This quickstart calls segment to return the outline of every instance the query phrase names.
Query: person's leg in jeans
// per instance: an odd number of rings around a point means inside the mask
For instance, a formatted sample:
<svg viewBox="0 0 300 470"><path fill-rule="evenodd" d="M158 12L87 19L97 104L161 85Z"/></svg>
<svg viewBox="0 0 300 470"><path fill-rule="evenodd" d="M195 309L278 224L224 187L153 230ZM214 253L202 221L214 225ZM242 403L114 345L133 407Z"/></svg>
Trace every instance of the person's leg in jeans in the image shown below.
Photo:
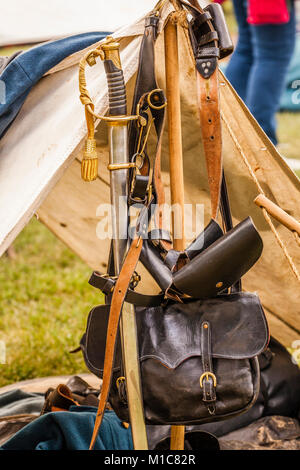
<svg viewBox="0 0 300 470"><path fill-rule="evenodd" d="M238 26L238 39L237 44L228 64L225 71L226 76L241 98L245 101L247 94L249 75L253 61L253 57L251 35L250 26L247 22L247 0L233 0L233 3L235 15Z"/></svg>
<svg viewBox="0 0 300 470"><path fill-rule="evenodd" d="M291 2L292 6L290 22L286 24L270 25L248 25L247 20L247 0L233 0L239 33L238 43L225 72L226 76L258 122L273 143L277 145L276 128L276 113L279 107L281 97L284 87L289 64L293 53L295 41L295 15L294 2Z"/></svg>
<svg viewBox="0 0 300 470"><path fill-rule="evenodd" d="M277 127L276 120L276 113L279 108L281 98L286 81L286 77L294 49L295 43L295 12L293 3L289 23L274 25L250 25L253 50L253 63L249 74L247 91L245 102L251 112L272 142L276 145L277 141L276 131Z"/></svg>

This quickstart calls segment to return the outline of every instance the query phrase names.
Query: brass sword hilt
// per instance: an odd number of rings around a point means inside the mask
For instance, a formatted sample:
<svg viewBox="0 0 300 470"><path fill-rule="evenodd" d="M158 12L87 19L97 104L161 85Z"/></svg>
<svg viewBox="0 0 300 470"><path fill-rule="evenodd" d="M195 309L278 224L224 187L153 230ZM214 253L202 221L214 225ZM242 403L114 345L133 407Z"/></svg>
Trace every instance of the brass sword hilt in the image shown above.
<svg viewBox="0 0 300 470"><path fill-rule="evenodd" d="M85 108L86 119L88 134L85 144L81 166L81 175L83 180L88 182L96 179L98 175L98 160L95 135L95 119L101 119L113 125L121 125L126 126L129 121L143 118L136 116L131 116L127 115L127 106L125 82L120 59L120 45L112 36L107 36L106 41L95 49L89 51L81 60L79 66L79 81L80 99ZM87 89L86 82L85 69L87 65L91 66L95 65L99 56L104 62L105 71L107 76L109 103L109 116L101 116L94 112L94 104Z"/></svg>

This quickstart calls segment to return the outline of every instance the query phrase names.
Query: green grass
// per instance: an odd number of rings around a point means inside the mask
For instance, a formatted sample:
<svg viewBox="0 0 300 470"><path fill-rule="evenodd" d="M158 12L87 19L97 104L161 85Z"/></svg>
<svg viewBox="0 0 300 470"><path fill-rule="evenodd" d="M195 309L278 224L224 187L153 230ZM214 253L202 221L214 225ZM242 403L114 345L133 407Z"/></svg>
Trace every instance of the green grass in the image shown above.
<svg viewBox="0 0 300 470"><path fill-rule="evenodd" d="M6 364L0 364L0 387L18 381L51 375L61 375L88 372L80 353L70 355L69 351L78 346L80 338L84 331L88 312L95 305L103 301L102 294L89 286L88 281L91 270L46 228L34 218L21 233L13 244L17 258L11 259L4 255L0 260L0 341L5 342L6 356ZM26 50L32 46L19 46L15 47L0 48L0 55L8 56L19 50Z"/></svg>
<svg viewBox="0 0 300 470"><path fill-rule="evenodd" d="M277 114L278 130L279 150L284 157L296 159L300 159L300 135L299 131L300 125L300 113L295 113L283 112Z"/></svg>
<svg viewBox="0 0 300 470"><path fill-rule="evenodd" d="M230 33L233 37L237 35L238 31L237 23L235 17L232 3L227 1L222 6L225 16L227 25L230 32Z"/></svg>
<svg viewBox="0 0 300 470"><path fill-rule="evenodd" d="M277 117L278 125L278 140L279 142L278 149L282 156L287 158L296 159L300 159L300 136L299 132L300 124L300 113L292 113L285 112L281 113L278 113ZM300 170L295 170L296 175L300 178Z"/></svg>
<svg viewBox="0 0 300 470"><path fill-rule="evenodd" d="M68 352L77 347L81 336L84 331L88 313L91 308L103 301L101 293L92 288L87 282L92 271L44 226L34 218L18 237L13 245L16 253L15 260L4 255L0 260L0 340L6 343L6 364L0 364L0 386L22 380L51 375L71 374L88 371L83 361L81 352L72 355Z"/></svg>
<svg viewBox="0 0 300 470"><path fill-rule="evenodd" d="M21 51L25 51L31 48L33 46L31 45L18 45L14 46L0 47L0 56L5 56L9 57L10 56L16 52Z"/></svg>

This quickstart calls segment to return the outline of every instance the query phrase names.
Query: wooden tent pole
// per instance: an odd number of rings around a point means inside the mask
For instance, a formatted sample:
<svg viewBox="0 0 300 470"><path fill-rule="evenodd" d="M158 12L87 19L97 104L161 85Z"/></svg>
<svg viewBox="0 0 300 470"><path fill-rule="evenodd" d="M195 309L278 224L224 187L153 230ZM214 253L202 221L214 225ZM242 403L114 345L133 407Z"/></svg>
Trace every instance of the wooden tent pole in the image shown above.
<svg viewBox="0 0 300 470"><path fill-rule="evenodd" d="M183 168L182 146L181 125L180 90L179 79L178 57L177 26L170 19L164 29L165 49L166 88L168 123L169 151L170 181L171 195L171 204L177 205L180 212L178 217L174 216L172 221L173 226L174 249L181 251L185 249L184 226L184 191Z"/></svg>
<svg viewBox="0 0 300 470"><path fill-rule="evenodd" d="M300 222L299 222L265 196L262 194L256 197L254 201L256 205L267 210L268 213L278 221L290 230L297 233L300 237Z"/></svg>
<svg viewBox="0 0 300 470"><path fill-rule="evenodd" d="M174 209L172 212L172 217L174 248L179 251L185 250L184 223L184 191L183 168L182 147L181 124L180 92L178 58L177 25L170 17L164 29L165 53L166 90L168 117L169 158L170 174L171 202ZM171 426L171 450L184 450L184 440L185 426Z"/></svg>

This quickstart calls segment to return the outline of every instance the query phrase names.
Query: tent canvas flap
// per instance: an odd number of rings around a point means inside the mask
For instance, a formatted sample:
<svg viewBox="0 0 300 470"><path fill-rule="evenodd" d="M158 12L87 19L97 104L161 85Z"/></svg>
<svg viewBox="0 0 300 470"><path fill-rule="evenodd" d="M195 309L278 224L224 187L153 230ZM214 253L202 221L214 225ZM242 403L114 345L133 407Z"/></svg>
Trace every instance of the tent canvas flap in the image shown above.
<svg viewBox="0 0 300 470"><path fill-rule="evenodd" d="M0 211L3 215L3 222L0 229L0 255L4 252L36 210L43 198L60 177L73 156L74 151L81 148L86 132L84 109L79 99L78 76L78 64L43 77L30 93L11 127L0 141L0 178L1 192ZM99 114L105 114L108 104L107 87L103 64L99 60L96 65L87 71L87 77L92 96ZM121 51L121 60L124 65L124 74L126 82L135 73L138 63L138 53L141 36L135 36Z"/></svg>
<svg viewBox="0 0 300 470"><path fill-rule="evenodd" d="M45 0L41 1L33 0L22 0L21 5L19 0L11 0L8 2L1 2L1 17L6 20L2 22L0 36L0 46L35 43L63 37L84 32L99 31L115 31L123 26L132 24L141 17L155 5L154 0L131 0L128 3L123 0L110 0L109 4L104 0L85 0L85 2L78 0L53 0L49 1Z"/></svg>

